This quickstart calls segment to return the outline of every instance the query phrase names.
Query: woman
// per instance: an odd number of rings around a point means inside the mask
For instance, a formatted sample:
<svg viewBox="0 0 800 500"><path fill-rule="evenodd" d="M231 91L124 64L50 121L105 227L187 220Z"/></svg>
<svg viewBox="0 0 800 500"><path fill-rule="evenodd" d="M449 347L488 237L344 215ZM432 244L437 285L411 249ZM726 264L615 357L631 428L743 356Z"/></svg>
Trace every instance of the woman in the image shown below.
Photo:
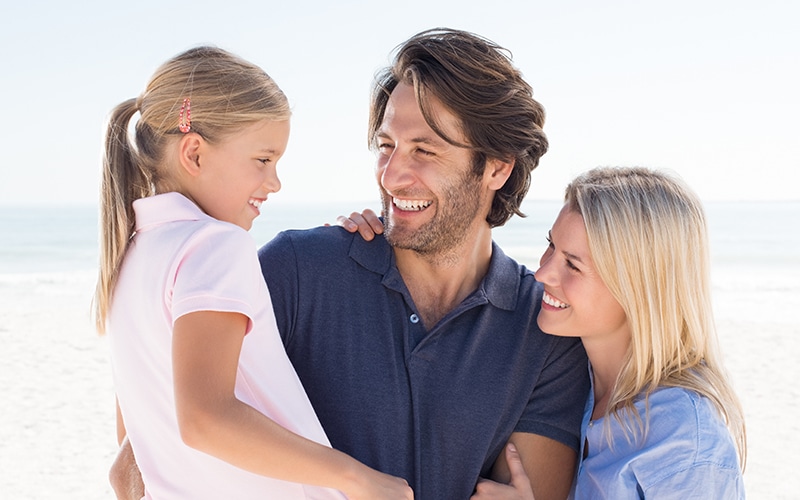
<svg viewBox="0 0 800 500"><path fill-rule="evenodd" d="M545 286L538 322L544 332L561 336L580 336L588 355L593 385L583 421L581 460L572 492L572 498L744 498L742 475L746 452L743 411L721 364L712 313L706 221L699 199L681 181L660 172L642 168L597 168L578 177L567 187L565 203L548 237L549 246L542 257L535 277ZM534 497L512 446L505 453L512 471L512 487L481 480L472 499Z"/></svg>

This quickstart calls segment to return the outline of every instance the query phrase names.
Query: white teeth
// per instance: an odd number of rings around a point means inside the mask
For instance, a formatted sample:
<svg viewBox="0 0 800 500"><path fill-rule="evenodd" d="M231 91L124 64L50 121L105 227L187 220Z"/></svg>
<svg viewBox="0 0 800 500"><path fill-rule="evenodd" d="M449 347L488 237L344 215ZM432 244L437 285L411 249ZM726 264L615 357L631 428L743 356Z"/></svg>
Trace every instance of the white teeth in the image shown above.
<svg viewBox="0 0 800 500"><path fill-rule="evenodd" d="M551 306L558 308L564 309L569 307L569 305L562 302L555 298L550 295L545 291L543 294L543 302Z"/></svg>
<svg viewBox="0 0 800 500"><path fill-rule="evenodd" d="M252 199L247 202L257 208L261 208L260 207L262 203L262 200L258 200Z"/></svg>
<svg viewBox="0 0 800 500"><path fill-rule="evenodd" d="M395 198L393 198L393 202L400 210L409 211L419 211L424 209L431 205L433 201L411 200L406 200Z"/></svg>

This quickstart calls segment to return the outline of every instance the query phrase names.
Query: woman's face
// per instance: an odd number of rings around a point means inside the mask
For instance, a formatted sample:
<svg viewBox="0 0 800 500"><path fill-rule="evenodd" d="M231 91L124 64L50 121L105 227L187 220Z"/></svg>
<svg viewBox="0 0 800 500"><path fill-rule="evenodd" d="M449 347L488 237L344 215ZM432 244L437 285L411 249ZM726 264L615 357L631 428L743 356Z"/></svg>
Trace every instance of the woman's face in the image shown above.
<svg viewBox="0 0 800 500"><path fill-rule="evenodd" d="M553 226L548 239L550 244L540 260L540 268L535 274L536 279L544 285L543 302L538 317L538 323L543 332L560 336L581 337L585 343L591 339L606 340L621 339L627 343L630 333L624 311L597 273L590 253L585 225L581 214L564 205Z"/></svg>

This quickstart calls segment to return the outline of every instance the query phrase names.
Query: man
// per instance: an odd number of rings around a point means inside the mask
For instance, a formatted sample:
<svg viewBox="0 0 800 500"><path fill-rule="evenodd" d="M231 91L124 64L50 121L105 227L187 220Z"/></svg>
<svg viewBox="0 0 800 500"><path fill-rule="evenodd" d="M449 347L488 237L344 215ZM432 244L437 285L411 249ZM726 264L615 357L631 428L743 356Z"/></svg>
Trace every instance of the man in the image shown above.
<svg viewBox="0 0 800 500"><path fill-rule="evenodd" d="M480 476L506 481L510 478L502 449L511 440L519 453L537 499L564 498L568 492L576 464L581 414L588 391L585 354L578 340L543 335L536 323L542 293L531 272L504 255L491 239L491 229L518 213L530 182L530 174L547 148L542 107L532 98L532 90L498 45L467 32L438 29L417 34L401 46L392 65L379 77L373 94L369 139L378 156L376 173L382 196L385 234L370 242L335 227L283 232L258 252L284 344L332 445L374 468L407 479L418 499L469 499Z"/></svg>

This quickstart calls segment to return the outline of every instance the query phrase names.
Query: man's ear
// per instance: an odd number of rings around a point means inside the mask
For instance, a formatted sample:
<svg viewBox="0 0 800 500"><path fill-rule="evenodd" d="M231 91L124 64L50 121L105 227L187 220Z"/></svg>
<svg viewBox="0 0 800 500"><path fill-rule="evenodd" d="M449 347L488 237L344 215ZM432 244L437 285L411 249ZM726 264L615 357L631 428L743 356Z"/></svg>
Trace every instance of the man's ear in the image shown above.
<svg viewBox="0 0 800 500"><path fill-rule="evenodd" d="M495 191L501 189L511 174L515 163L514 157L507 160L493 159L487 160L484 176L488 181L488 187Z"/></svg>
<svg viewBox="0 0 800 500"><path fill-rule="evenodd" d="M179 145L179 162L182 168L191 176L197 176L200 172L200 151L204 143L203 139L199 134L190 132L183 135L180 140Z"/></svg>

